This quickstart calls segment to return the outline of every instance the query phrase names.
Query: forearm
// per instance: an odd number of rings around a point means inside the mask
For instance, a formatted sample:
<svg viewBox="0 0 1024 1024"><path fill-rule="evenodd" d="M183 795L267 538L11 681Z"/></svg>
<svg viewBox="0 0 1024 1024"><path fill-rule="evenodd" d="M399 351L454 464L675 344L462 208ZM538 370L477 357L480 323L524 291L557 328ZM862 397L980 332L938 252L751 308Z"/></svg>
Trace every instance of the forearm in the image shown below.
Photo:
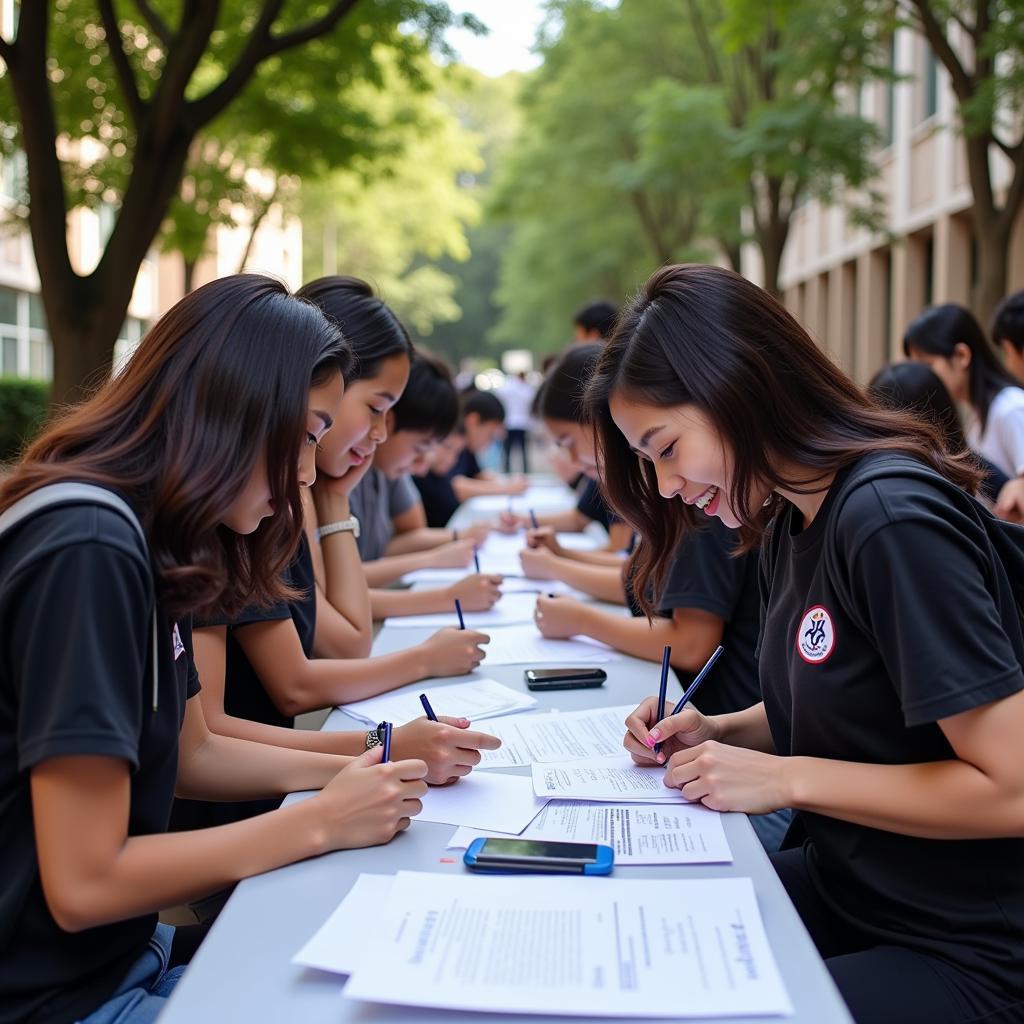
<svg viewBox="0 0 1024 1024"><path fill-rule="evenodd" d="M570 586L600 600L617 604L625 604L625 593L622 578L621 569L609 566L597 566L558 557L555 562L553 576Z"/></svg>
<svg viewBox="0 0 1024 1024"><path fill-rule="evenodd" d="M591 521L581 512L577 508L573 508L560 511L536 515L538 527L551 527L557 532L573 533L583 531Z"/></svg>
<svg viewBox="0 0 1024 1024"><path fill-rule="evenodd" d="M239 739L286 748L351 757L362 753L365 748L365 733L348 731L339 732L280 727L225 714L215 715L208 714L206 718L209 730L214 733Z"/></svg>
<svg viewBox="0 0 1024 1024"><path fill-rule="evenodd" d="M708 653L705 644L696 642L670 618L659 618L650 623L645 617L626 617L584 604L579 610L584 635L600 640L625 653L648 661L660 661L665 644L671 645L671 664L675 668L694 674L705 663Z"/></svg>
<svg viewBox="0 0 1024 1024"><path fill-rule="evenodd" d="M326 833L318 821L318 807L311 799L236 823L192 831L129 837L108 871L77 886L73 915L61 924L75 931L156 911L203 897L242 879L327 851Z"/></svg>
<svg viewBox="0 0 1024 1024"><path fill-rule="evenodd" d="M976 767L961 760L905 765L880 765L791 756L782 761L793 808L821 814L873 828L925 838L950 839L971 839L1024 836L1024 787L1001 785Z"/></svg>
<svg viewBox="0 0 1024 1024"><path fill-rule="evenodd" d="M283 795L294 791L321 788L348 763L349 758L335 754L296 749L210 732L202 743L189 750L183 750L180 758L175 792L182 797L213 801L258 799Z"/></svg>
<svg viewBox="0 0 1024 1024"><path fill-rule="evenodd" d="M368 588L364 582L361 563L354 535L349 532L340 532L324 537L321 546L324 569L323 601L318 601L316 629L318 652L330 657L365 656L369 651L372 640L372 623Z"/></svg>
<svg viewBox="0 0 1024 1024"><path fill-rule="evenodd" d="M445 588L432 588L428 589L374 589L370 591L373 618L378 621L392 616L396 616L450 612L454 615L454 602Z"/></svg>
<svg viewBox="0 0 1024 1024"><path fill-rule="evenodd" d="M713 717L717 732L717 738L721 742L736 746L768 753L775 753L775 748L764 707L763 702L741 711Z"/></svg>
<svg viewBox="0 0 1024 1024"><path fill-rule="evenodd" d="M563 548L560 556L569 560L591 565L617 568L620 574L625 561L621 553L608 550L579 550Z"/></svg>
<svg viewBox="0 0 1024 1024"><path fill-rule="evenodd" d="M460 503L477 496L513 494L519 490L508 482L498 479L485 479L481 477L474 478L462 476L455 476L451 481L454 492Z"/></svg>
<svg viewBox="0 0 1024 1024"><path fill-rule="evenodd" d="M383 587L396 581L406 574L429 566L430 550L392 556L388 555L362 564L362 572L369 588Z"/></svg>
<svg viewBox="0 0 1024 1024"><path fill-rule="evenodd" d="M289 678L287 698L279 702L283 713L295 715L365 699L427 677L429 673L421 644L394 653L362 659L336 660L308 660Z"/></svg>
<svg viewBox="0 0 1024 1024"><path fill-rule="evenodd" d="M453 530L448 528L423 527L396 534L392 537L385 550L385 556L396 556L430 549L457 539Z"/></svg>

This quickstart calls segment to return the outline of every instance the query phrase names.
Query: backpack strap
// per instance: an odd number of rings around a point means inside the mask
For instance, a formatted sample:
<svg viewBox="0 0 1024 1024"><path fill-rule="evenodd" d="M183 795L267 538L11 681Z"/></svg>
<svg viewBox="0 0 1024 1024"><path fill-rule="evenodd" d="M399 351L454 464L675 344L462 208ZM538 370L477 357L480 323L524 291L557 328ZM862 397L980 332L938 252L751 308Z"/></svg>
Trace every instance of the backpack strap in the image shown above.
<svg viewBox="0 0 1024 1024"><path fill-rule="evenodd" d="M148 543L144 530L133 509L119 496L100 486L78 482L61 482L44 486L21 498L0 515L0 537L21 523L42 511L61 505L72 504L86 504L103 506L118 513L133 526L148 551ZM152 657L151 664L153 711L158 711L158 616L155 596L152 623Z"/></svg>

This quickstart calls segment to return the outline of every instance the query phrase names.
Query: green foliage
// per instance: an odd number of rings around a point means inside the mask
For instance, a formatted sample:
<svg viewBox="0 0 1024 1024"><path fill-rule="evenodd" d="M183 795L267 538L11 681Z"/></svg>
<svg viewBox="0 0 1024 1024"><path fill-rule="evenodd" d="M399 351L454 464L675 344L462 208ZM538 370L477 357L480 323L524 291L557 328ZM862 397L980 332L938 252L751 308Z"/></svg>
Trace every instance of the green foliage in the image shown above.
<svg viewBox="0 0 1024 1024"><path fill-rule="evenodd" d="M12 377L0 377L0 465L16 458L27 443L32 440L46 418L49 396L49 385L43 382Z"/></svg>

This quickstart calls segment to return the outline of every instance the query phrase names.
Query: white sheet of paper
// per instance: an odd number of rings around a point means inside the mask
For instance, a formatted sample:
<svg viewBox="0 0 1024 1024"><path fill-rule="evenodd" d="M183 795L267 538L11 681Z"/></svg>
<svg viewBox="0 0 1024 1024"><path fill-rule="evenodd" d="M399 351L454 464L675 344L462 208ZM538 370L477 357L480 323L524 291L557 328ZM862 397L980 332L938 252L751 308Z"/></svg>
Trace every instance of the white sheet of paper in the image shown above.
<svg viewBox="0 0 1024 1024"><path fill-rule="evenodd" d="M616 865L684 864L689 863L729 863L733 860L722 822L722 815L699 804L678 805L599 803L552 800L517 838L524 839L603 844L613 847ZM449 848L465 849L479 836L513 838L505 834L460 827L449 841Z"/></svg>
<svg viewBox="0 0 1024 1024"><path fill-rule="evenodd" d="M430 787L423 799L423 810L414 821L423 821L471 827L491 831L518 834L526 828L547 803L547 799L535 797L530 779L524 776L474 772L450 786Z"/></svg>
<svg viewBox="0 0 1024 1024"><path fill-rule="evenodd" d="M622 660L620 656L610 647L598 641L583 637L566 640L545 638L531 625L511 626L491 633L490 643L485 647L485 665L528 664L539 667L557 664L591 664Z"/></svg>
<svg viewBox="0 0 1024 1024"><path fill-rule="evenodd" d="M361 950L365 943L365 923L374 920L379 909L384 903L395 878L394 875L360 874L346 896L322 926L292 959L293 963L335 973L350 974L361 955Z"/></svg>
<svg viewBox="0 0 1024 1024"><path fill-rule="evenodd" d="M524 494L513 497L511 503L514 514L525 515L532 508L534 512L549 511L573 507L577 502L577 496L566 486L559 485L555 486L530 486ZM497 513L508 511L510 502L509 496L499 495L482 495L471 498L467 503L471 513Z"/></svg>
<svg viewBox="0 0 1024 1024"><path fill-rule="evenodd" d="M528 709L536 705L537 700L526 693L512 689L492 679L482 678L466 682L429 687L424 685L423 691L386 694L341 706L340 711L362 723L374 725L381 721L389 721L396 725L405 724L425 715L419 697L419 692L426 692L432 708L438 716L466 717L474 721Z"/></svg>
<svg viewBox="0 0 1024 1024"><path fill-rule="evenodd" d="M640 767L626 753L620 756L552 764L534 764L532 768L533 784L537 795L552 798L606 802L687 803L679 789L668 788L663 783L665 770L662 766Z"/></svg>
<svg viewBox="0 0 1024 1024"><path fill-rule="evenodd" d="M537 595L528 593L511 593L502 596L494 607L486 611L463 611L466 628L484 630L498 627L527 624L533 621ZM459 624L454 608L444 613L403 616L387 618L384 622L385 628L425 628L438 629Z"/></svg>
<svg viewBox="0 0 1024 1024"><path fill-rule="evenodd" d="M596 879L581 877L481 876L400 872L372 929L362 929L366 948L345 988L345 997L394 1004L490 1012L629 1017L688 1017L791 1014L792 1010L765 934L750 878L683 880Z"/></svg>
<svg viewBox="0 0 1024 1024"><path fill-rule="evenodd" d="M542 763L566 762L571 760L613 756L621 753L625 731L624 720L634 709L634 704L603 708L515 716L504 721L490 723L482 730L499 737L503 744L498 750L484 751L478 769L503 768Z"/></svg>

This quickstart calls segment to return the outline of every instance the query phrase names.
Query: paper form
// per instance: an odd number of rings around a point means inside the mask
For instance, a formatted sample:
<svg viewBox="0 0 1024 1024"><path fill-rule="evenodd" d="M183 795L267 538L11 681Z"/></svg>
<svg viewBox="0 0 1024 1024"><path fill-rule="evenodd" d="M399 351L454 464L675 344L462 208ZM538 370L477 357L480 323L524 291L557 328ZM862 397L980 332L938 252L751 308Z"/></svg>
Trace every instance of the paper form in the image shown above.
<svg viewBox="0 0 1024 1024"><path fill-rule="evenodd" d="M526 839L601 844L613 847L616 865L682 864L687 863L730 863L733 858L723 827L721 814L699 804L607 804L552 800L517 838ZM449 848L465 849L478 837L514 838L510 835L459 827L448 842Z"/></svg>
<svg viewBox="0 0 1024 1024"><path fill-rule="evenodd" d="M474 772L450 786L431 786L422 801L424 810L413 820L413 828L417 821L434 822L516 834L522 832L545 806L548 799L536 797L530 779L524 776Z"/></svg>
<svg viewBox="0 0 1024 1024"><path fill-rule="evenodd" d="M365 948L343 992L349 998L404 1005L491 1012L630 1017L680 1017L788 1014L792 1009L767 942L750 878L689 880L519 876L497 877L399 872L372 929L363 929Z"/></svg>
<svg viewBox="0 0 1024 1024"><path fill-rule="evenodd" d="M506 686L492 679L482 678L467 682L441 685L423 685L422 690L387 694L340 706L342 712L362 723L374 725L382 721L389 721L396 725L403 725L425 715L419 697L420 692L425 692L436 715L468 718L473 721L499 716L534 707L537 703L536 698Z"/></svg>
<svg viewBox="0 0 1024 1024"><path fill-rule="evenodd" d="M622 743L626 731L624 723L626 716L635 709L634 704L602 708L515 716L504 721L489 723L483 730L500 738L503 744L498 750L482 752L481 769L502 768L529 765L535 762L548 763L617 755L622 752Z"/></svg>
<svg viewBox="0 0 1024 1024"><path fill-rule="evenodd" d="M536 604L536 594L524 593L511 593L503 595L491 609L484 611L462 610L467 629L485 630L503 626L532 623ZM458 618L453 606L450 610L440 613L390 617L384 621L385 628L426 628L435 629L458 625Z"/></svg>
<svg viewBox="0 0 1024 1024"><path fill-rule="evenodd" d="M533 625L517 627L513 626L494 631L489 644L485 648L485 664L495 665L512 664L527 664L539 667L555 664L591 664L622 660L620 656L610 647L598 641L583 637L568 640L544 638Z"/></svg>
<svg viewBox="0 0 1024 1024"><path fill-rule="evenodd" d="M532 770L534 789L537 795L552 798L609 802L688 803L679 789L669 788L664 785L665 768L661 766L642 767L635 764L627 754L615 757L568 762L557 764L534 764Z"/></svg>

